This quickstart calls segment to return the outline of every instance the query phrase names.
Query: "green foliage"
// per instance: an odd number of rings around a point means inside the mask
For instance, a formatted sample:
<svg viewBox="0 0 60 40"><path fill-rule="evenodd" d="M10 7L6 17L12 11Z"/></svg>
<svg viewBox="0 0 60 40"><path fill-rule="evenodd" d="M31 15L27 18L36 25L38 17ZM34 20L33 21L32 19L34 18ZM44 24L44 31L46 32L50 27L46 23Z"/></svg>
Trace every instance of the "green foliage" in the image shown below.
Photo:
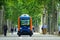
<svg viewBox="0 0 60 40"><path fill-rule="evenodd" d="M7 0L9 1L5 1L5 18L8 19L12 20L16 25L17 21L17 18L22 14L28 14L34 19L32 20L36 20L34 21L38 20L40 24L40 19L41 19L40 15L43 13L42 9L43 9L40 1L38 0ZM33 23L34 25L34 22Z"/></svg>
<svg viewBox="0 0 60 40"><path fill-rule="evenodd" d="M0 9L2 9L1 5L4 3L2 2L4 1L0 0Z"/></svg>
<svg viewBox="0 0 60 40"><path fill-rule="evenodd" d="M0 11L2 9L1 5L0 7Z"/></svg>
<svg viewBox="0 0 60 40"><path fill-rule="evenodd" d="M22 14L29 14L33 19L33 25L37 19L38 20L38 24L40 24L41 18L42 12L43 14L44 5L47 5L47 9L48 13L51 11L51 9L50 11L52 4L51 6L51 1L53 0L4 0L5 10L5 19L9 19L13 21L15 25L16 24L17 24L18 17ZM56 1L57 3L57 0Z"/></svg>
<svg viewBox="0 0 60 40"><path fill-rule="evenodd" d="M58 25L60 25L60 16L58 17ZM59 14L60 15L60 14Z"/></svg>

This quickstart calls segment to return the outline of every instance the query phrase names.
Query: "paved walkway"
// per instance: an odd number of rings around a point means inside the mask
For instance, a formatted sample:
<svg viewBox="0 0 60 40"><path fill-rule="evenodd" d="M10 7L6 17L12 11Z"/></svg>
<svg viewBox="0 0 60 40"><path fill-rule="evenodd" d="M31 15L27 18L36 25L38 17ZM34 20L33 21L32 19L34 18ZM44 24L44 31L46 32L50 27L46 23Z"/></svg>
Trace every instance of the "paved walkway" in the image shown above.
<svg viewBox="0 0 60 40"><path fill-rule="evenodd" d="M12 34L10 33L9 32L5 38L2 34L0 37L0 40L60 40L60 37L55 35L51 35L47 34L45 35L38 33L34 33L31 38L29 35L21 35L21 37L18 37L17 33L15 32Z"/></svg>

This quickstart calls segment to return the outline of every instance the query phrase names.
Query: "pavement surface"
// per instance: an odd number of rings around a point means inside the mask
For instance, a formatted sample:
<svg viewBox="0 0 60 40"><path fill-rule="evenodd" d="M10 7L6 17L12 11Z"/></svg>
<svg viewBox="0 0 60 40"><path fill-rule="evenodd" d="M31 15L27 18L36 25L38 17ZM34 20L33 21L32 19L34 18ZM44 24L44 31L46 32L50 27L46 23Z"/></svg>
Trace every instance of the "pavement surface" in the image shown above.
<svg viewBox="0 0 60 40"><path fill-rule="evenodd" d="M6 38L4 35L0 35L0 40L60 40L60 36L54 35L45 34L45 35L38 33L34 33L31 38L29 35L21 35L19 38L16 32L12 33L14 34L8 33L7 34Z"/></svg>

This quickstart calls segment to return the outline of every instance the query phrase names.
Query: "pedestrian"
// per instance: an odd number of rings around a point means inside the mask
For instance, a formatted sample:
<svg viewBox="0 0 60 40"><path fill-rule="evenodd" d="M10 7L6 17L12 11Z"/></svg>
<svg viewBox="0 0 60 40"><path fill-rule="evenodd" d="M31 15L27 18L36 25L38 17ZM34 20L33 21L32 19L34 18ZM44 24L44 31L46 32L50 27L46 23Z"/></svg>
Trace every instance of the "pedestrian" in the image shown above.
<svg viewBox="0 0 60 40"><path fill-rule="evenodd" d="M42 31L44 35L45 34L47 33L47 25L45 23L42 27Z"/></svg>
<svg viewBox="0 0 60 40"><path fill-rule="evenodd" d="M60 34L60 25L58 28L59 30L58 29L59 32L59 36Z"/></svg>
<svg viewBox="0 0 60 40"><path fill-rule="evenodd" d="M35 32L35 28L33 26L33 32Z"/></svg>
<svg viewBox="0 0 60 40"><path fill-rule="evenodd" d="M5 37L7 34L7 28L8 30L6 23L3 27L3 32Z"/></svg>
<svg viewBox="0 0 60 40"><path fill-rule="evenodd" d="M13 30L14 30L12 26L11 28L11 32L13 35Z"/></svg>
<svg viewBox="0 0 60 40"><path fill-rule="evenodd" d="M16 31L16 26L15 28L15 33Z"/></svg>

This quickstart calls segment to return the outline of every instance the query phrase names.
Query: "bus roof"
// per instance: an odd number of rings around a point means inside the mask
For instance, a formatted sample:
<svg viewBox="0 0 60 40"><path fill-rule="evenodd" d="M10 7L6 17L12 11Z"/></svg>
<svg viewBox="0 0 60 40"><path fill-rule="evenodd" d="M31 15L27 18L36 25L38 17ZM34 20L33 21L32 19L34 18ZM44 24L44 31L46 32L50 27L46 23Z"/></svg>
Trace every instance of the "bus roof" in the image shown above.
<svg viewBox="0 0 60 40"><path fill-rule="evenodd" d="M19 17L31 17L27 14L23 14Z"/></svg>

